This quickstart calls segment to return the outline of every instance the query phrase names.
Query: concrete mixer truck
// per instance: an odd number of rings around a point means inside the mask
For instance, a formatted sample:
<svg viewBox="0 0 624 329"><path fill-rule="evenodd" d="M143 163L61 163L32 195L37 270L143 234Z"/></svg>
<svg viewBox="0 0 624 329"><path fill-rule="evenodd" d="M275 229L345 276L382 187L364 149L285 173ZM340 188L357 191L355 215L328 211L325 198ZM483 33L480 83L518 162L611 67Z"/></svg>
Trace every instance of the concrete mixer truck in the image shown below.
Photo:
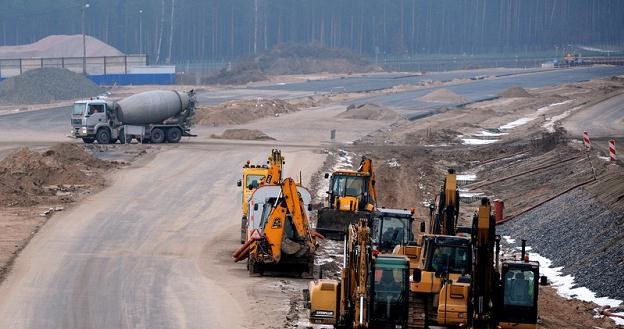
<svg viewBox="0 0 624 329"><path fill-rule="evenodd" d="M191 121L194 112L195 102L194 91L184 92L156 90L139 93L117 101L96 98L74 102L71 118L71 137L80 138L86 143L92 143L96 141L100 144L114 143L118 140L122 143L130 143L133 138L142 142L161 143L165 142L174 143L179 142L182 136L195 136L190 133Z"/></svg>

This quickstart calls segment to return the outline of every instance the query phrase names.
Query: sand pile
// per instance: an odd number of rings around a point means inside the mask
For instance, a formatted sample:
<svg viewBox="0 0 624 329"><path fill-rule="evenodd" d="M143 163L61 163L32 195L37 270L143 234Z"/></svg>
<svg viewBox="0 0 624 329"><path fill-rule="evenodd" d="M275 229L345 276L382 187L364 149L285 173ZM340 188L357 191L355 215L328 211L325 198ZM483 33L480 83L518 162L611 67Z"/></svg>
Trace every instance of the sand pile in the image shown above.
<svg viewBox="0 0 624 329"><path fill-rule="evenodd" d="M224 139L247 140L274 140L276 139L267 135L263 132L259 130L253 129L227 129L220 135L211 135L211 138Z"/></svg>
<svg viewBox="0 0 624 329"><path fill-rule="evenodd" d="M211 107L197 108L194 118L194 122L199 125L215 126L241 124L250 122L261 118L273 116L279 116L280 114L293 112L298 110L298 108L285 101L277 99L261 99L257 100L244 100L227 102Z"/></svg>
<svg viewBox="0 0 624 329"><path fill-rule="evenodd" d="M0 59L27 58L43 58L74 57L83 57L83 44L82 35L51 35L31 44L14 46L0 46ZM116 56L123 56L124 54L115 48L93 37L86 36L86 53L87 57Z"/></svg>
<svg viewBox="0 0 624 329"><path fill-rule="evenodd" d="M420 97L420 101L421 100L429 102L454 103L460 103L464 102L464 98L452 91L445 89L438 89L431 92L424 96Z"/></svg>
<svg viewBox="0 0 624 329"><path fill-rule="evenodd" d="M41 153L26 148L22 148L8 156L0 162L0 205L7 206L23 206L37 204L47 196L53 196L57 191L49 186L88 185L99 184L103 182L100 176L96 174L95 170L106 168L106 162L96 159L79 146L75 144L60 144L45 152Z"/></svg>
<svg viewBox="0 0 624 329"><path fill-rule="evenodd" d="M341 118L353 119L370 120L378 120L383 121L392 120L396 120L400 119L400 115L396 112L388 108L383 107L376 104L371 104L367 103L356 106L352 105L348 107L345 111L337 115L336 117Z"/></svg>
<svg viewBox="0 0 624 329"><path fill-rule="evenodd" d="M59 100L71 100L79 98L85 98L99 95L104 91L84 76L65 69L53 68L41 68L28 71L18 76L6 79L0 83L0 103L11 104L26 104L47 103Z"/></svg>
<svg viewBox="0 0 624 329"><path fill-rule="evenodd" d="M532 95L528 93L525 89L519 86L513 86L509 88L498 94L497 96L504 98L518 98L529 97L533 97Z"/></svg>

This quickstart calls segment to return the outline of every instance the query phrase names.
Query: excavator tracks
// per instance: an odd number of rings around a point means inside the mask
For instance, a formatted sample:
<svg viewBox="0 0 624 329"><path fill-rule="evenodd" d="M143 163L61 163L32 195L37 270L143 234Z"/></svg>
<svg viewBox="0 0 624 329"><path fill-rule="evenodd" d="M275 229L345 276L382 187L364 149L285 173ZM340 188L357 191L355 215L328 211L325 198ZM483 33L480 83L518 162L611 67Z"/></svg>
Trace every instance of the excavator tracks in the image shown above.
<svg viewBox="0 0 624 329"><path fill-rule="evenodd" d="M408 322L407 329L421 329L427 327L427 302L425 298L414 293L410 291L409 302L408 318Z"/></svg>

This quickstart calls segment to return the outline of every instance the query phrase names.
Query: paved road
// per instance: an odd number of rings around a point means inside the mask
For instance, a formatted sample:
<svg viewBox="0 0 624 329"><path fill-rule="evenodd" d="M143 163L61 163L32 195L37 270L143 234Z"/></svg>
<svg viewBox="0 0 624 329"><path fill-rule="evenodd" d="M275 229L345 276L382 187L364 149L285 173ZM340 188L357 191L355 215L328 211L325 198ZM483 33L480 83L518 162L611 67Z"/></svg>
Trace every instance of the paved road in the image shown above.
<svg viewBox="0 0 624 329"><path fill-rule="evenodd" d="M442 89L450 90L463 97L465 102L473 102L494 97L499 93L512 86L521 86L525 88L536 88L583 81L604 77L624 74L624 67L606 67L588 67L558 70L500 77L495 79L478 80L460 84L448 86L426 88L413 91L403 92L380 96L359 99L353 103L357 104L370 103L375 103L399 109L401 113L410 118L426 115L439 108L458 105L458 103L438 103L422 101L420 98L435 90Z"/></svg>
<svg viewBox="0 0 624 329"><path fill-rule="evenodd" d="M353 76L345 76L341 78L292 83L277 83L273 85L265 85L264 83L260 86L254 87L255 89L276 90L305 91L321 93L333 92L358 92L376 90L390 88L397 85L404 84L415 84L427 81L450 81L456 79L468 79L477 77L494 76L505 76L513 74L520 74L530 72L541 71L541 69L526 69L498 68L496 69L464 70L443 72L433 72L420 75L405 73L378 73Z"/></svg>
<svg viewBox="0 0 624 329"><path fill-rule="evenodd" d="M578 137L582 136L583 131L588 131L591 138L605 138L624 137L624 94L620 94L595 105L579 110L563 121L563 125L570 134Z"/></svg>

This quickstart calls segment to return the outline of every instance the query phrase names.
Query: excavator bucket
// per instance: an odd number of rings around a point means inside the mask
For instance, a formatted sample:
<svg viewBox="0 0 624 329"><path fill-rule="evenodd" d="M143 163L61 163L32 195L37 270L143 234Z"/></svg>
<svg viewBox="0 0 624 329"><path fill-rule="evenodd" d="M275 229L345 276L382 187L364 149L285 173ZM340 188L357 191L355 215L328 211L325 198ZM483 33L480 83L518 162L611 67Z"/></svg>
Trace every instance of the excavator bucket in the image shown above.
<svg viewBox="0 0 624 329"><path fill-rule="evenodd" d="M367 212L361 211L352 212L335 209L325 208L321 208L318 212L316 231L320 233L328 239L335 240L343 240L346 231L350 224L357 224L361 218L368 219L371 213Z"/></svg>

